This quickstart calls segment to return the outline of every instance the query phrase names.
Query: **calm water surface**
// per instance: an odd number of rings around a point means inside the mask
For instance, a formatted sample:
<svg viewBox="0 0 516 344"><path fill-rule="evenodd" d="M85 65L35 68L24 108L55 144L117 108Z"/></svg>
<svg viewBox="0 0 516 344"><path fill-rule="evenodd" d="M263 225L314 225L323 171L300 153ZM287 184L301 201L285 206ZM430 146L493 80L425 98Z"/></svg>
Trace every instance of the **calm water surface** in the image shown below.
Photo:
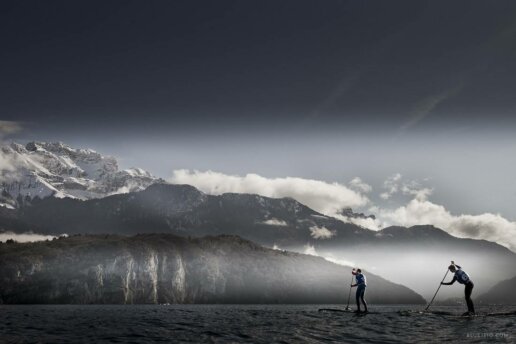
<svg viewBox="0 0 516 344"><path fill-rule="evenodd" d="M198 342L307 343L334 342L357 343L427 343L431 342L504 343L516 343L516 315L465 318L452 315L461 313L462 309L454 307L434 307L435 311L443 311L451 314L420 314L421 306L402 305L398 306L371 306L371 314L357 316L353 313L321 312L319 308L344 308L338 305L124 305L37 305L9 306L0 306L0 343L142 343L165 342ZM502 308L480 308L479 312L507 312L516 310L514 306Z"/></svg>

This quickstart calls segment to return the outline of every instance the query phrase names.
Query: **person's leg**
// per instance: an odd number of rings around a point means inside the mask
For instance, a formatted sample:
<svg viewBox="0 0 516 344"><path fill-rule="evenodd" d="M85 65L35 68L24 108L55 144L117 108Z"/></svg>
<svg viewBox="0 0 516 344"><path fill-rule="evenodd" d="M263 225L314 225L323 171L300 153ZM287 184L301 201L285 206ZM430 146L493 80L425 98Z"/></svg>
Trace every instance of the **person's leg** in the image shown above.
<svg viewBox="0 0 516 344"><path fill-rule="evenodd" d="M469 313L475 313L473 302L471 298L471 296L474 285L471 281L470 283L466 284L465 289L465 297Z"/></svg>
<svg viewBox="0 0 516 344"><path fill-rule="evenodd" d="M365 295L366 287L363 287L361 294L361 300L364 306L365 313L366 312L368 311L367 306L367 304L364 297L365 297Z"/></svg>
<svg viewBox="0 0 516 344"><path fill-rule="evenodd" d="M360 287L357 287L356 294L356 300L357 308L357 312L360 312Z"/></svg>

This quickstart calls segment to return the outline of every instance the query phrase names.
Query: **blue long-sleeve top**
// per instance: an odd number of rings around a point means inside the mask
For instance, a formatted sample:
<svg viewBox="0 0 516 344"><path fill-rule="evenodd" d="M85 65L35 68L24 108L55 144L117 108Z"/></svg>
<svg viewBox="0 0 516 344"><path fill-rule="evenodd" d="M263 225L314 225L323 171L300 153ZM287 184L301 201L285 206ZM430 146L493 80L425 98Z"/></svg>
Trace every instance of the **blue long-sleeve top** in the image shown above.
<svg viewBox="0 0 516 344"><path fill-rule="evenodd" d="M463 271L461 267L457 265L455 265L457 268L457 270L455 271L453 279L449 282L445 283L442 284L447 285L451 285L457 282L461 284L466 284L471 281L470 277L468 275L465 271Z"/></svg>
<svg viewBox="0 0 516 344"><path fill-rule="evenodd" d="M355 275L356 283L357 286L364 285L362 286L366 286L366 277L362 273L352 272L353 275Z"/></svg>

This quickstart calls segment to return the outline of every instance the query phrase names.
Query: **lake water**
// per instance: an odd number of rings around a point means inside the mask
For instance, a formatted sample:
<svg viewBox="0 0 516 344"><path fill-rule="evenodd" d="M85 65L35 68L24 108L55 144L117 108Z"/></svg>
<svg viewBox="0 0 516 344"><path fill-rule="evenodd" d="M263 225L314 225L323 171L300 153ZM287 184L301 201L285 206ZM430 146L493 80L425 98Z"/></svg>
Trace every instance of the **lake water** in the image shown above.
<svg viewBox="0 0 516 344"><path fill-rule="evenodd" d="M33 305L11 306L1 305L0 310L0 343L74 343L79 342L112 343L193 342L216 342L289 343L304 342L308 343L331 342L362 343L420 343L451 341L473 343L495 342L516 343L516 315L467 317L457 317L463 309L455 307L434 307L435 311L449 312L450 314L420 314L421 306L370 306L371 314L359 315L347 313L319 311L320 308L344 308L339 305L136 305ZM479 313L495 312L510 312L516 310L516 306L501 308L479 308Z"/></svg>

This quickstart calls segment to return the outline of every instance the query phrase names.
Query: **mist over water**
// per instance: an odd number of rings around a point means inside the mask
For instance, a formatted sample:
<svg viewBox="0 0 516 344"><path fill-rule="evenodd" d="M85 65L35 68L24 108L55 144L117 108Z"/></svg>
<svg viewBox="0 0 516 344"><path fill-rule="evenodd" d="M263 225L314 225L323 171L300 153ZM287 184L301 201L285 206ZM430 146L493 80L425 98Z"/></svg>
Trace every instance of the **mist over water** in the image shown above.
<svg viewBox="0 0 516 344"><path fill-rule="evenodd" d="M87 305L35 305L29 306L0 306L0 330L3 342L10 343L28 342L61 343L84 342L107 343L204 342L224 343L229 342L267 343L276 342L290 343L295 342L313 343L326 342L365 343L421 343L449 341L474 343L493 342L512 343L516 337L516 316L501 316L466 318L453 316L461 311L454 307L436 307L432 309L449 312L451 315L425 314L398 311L421 310L421 306L411 305L387 306L370 306L371 315L356 315L352 313L320 312L319 308L344 308L343 305L143 305L136 306ZM511 307L497 308L479 308L480 312L511 311Z"/></svg>
<svg viewBox="0 0 516 344"><path fill-rule="evenodd" d="M506 260L487 250L481 254L477 251L469 251L462 249L450 250L445 249L439 250L417 250L400 247L388 249L378 249L377 247L364 245L353 248L316 251L323 257L332 257L336 262L343 261L352 261L355 265L373 273L377 273L392 282L407 286L429 300L433 295L444 275L451 260L456 261L468 274L475 284L473 292L473 299L486 292L499 281L512 277L516 274L516 269L513 261ZM462 300L464 296L464 286L456 283L451 286L447 286L440 289L437 299L442 301L452 298L458 298ZM447 272L445 281L452 281L453 273ZM493 262L498 262L497 268L493 268Z"/></svg>

